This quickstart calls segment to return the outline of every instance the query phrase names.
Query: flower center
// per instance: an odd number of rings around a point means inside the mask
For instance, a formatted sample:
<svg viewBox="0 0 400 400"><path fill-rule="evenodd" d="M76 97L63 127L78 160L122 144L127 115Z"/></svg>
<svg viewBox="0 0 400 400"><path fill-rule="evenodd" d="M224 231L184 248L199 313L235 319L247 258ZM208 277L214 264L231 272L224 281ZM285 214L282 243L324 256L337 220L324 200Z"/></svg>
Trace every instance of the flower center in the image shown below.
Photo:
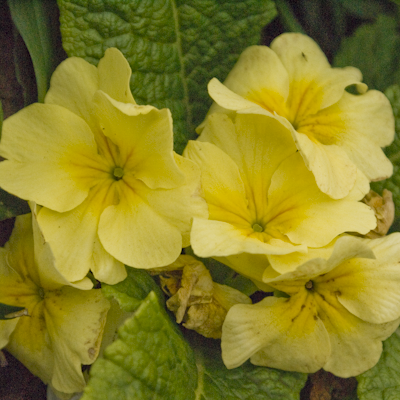
<svg viewBox="0 0 400 400"><path fill-rule="evenodd" d="M44 299L44 290L41 286L40 288L39 286L38 293L41 299Z"/></svg>
<svg viewBox="0 0 400 400"><path fill-rule="evenodd" d="M264 230L264 228L260 225L258 223L254 223L256 224L253 224L252 228L254 232L263 232Z"/></svg>
<svg viewBox="0 0 400 400"><path fill-rule="evenodd" d="M311 279L310 281L309 281L305 284L305 288L308 290L312 290L313 288L313 283Z"/></svg>
<svg viewBox="0 0 400 400"><path fill-rule="evenodd" d="M114 179L118 181L119 180L123 177L124 173L124 172L123 168L119 167L115 167L113 171L113 175Z"/></svg>

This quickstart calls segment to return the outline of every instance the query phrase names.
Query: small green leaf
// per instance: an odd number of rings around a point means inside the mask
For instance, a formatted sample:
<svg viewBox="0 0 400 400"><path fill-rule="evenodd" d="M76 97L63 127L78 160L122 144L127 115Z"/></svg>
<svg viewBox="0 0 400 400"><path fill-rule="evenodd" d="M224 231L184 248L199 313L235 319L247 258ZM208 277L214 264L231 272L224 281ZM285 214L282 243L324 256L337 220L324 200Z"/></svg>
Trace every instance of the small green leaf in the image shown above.
<svg viewBox="0 0 400 400"><path fill-rule="evenodd" d="M356 0L339 0L340 3L348 13L353 15L356 17L366 19L375 19L379 15L389 10L390 3L385 2L381 0L362 0L364 1Z"/></svg>
<svg viewBox="0 0 400 400"><path fill-rule="evenodd" d="M144 270L126 267L128 276L125 280L117 284L113 285L102 284L102 291L107 299L116 299L122 310L128 312L132 312L136 310L151 291L153 291L157 296L162 305L164 302L164 297L160 289L149 274Z"/></svg>
<svg viewBox="0 0 400 400"><path fill-rule="evenodd" d="M23 214L30 213L30 209L28 203L24 200L12 195L0 188L0 221L17 216Z"/></svg>
<svg viewBox="0 0 400 400"><path fill-rule="evenodd" d="M400 60L399 54L400 46L400 37L398 31L398 25L395 18L380 14L375 23L371 24L366 24L357 29L354 35L344 40L334 60L334 66L338 67L353 66L359 68L363 74L363 80L369 87L383 91L389 86L397 82L397 77Z"/></svg>
<svg viewBox="0 0 400 400"><path fill-rule="evenodd" d="M50 78L59 60L56 55L55 34L55 29L52 18L56 14L57 10L56 0L8 0L9 9L14 23L22 37L29 51L32 60L36 78L38 93L38 101L42 103L49 86Z"/></svg>
<svg viewBox="0 0 400 400"><path fill-rule="evenodd" d="M400 398L400 343L399 330L397 330L390 338L383 342L383 351L379 362L371 369L362 374L357 377L358 383L358 388L357 392L360 400L395 400Z"/></svg>
<svg viewBox="0 0 400 400"><path fill-rule="evenodd" d="M237 368L229 370L225 367L222 361L220 347L218 342L203 338L196 335L191 335L191 341L195 347L196 362L199 374L199 381L196 393L196 400L238 400L242 399L261 400L295 400L300 398L300 391L304 386L307 379L307 374L289 372L263 367L257 367L248 362Z"/></svg>
<svg viewBox="0 0 400 400"><path fill-rule="evenodd" d="M90 379L81 400L188 400L195 399L195 392L197 381L197 373L193 353L174 324L173 324L160 304L155 293L151 292L137 309L133 317L127 319L118 331L119 338L104 350L104 357L97 360L92 367L90 373Z"/></svg>
<svg viewBox="0 0 400 400"><path fill-rule="evenodd" d="M395 137L393 142L391 145L384 149L385 153L393 164L394 169L392 177L379 182L372 182L371 187L373 190L381 194L384 188L392 192L395 205L395 213L396 219L400 218L400 87L397 85L393 85L386 90L385 94L388 98L392 106L395 119Z"/></svg>
<svg viewBox="0 0 400 400"><path fill-rule="evenodd" d="M20 307L12 306L0 303L0 320L5 320L17 317L21 315L16 315L14 314L24 310L24 307Z"/></svg>
<svg viewBox="0 0 400 400"><path fill-rule="evenodd" d="M132 68L131 89L135 100L140 104L150 104L158 108L166 107L171 110L174 122L175 142L175 150L181 153L189 139L197 137L194 130L203 119L212 101L207 94L207 84L212 77L224 80L240 54L247 46L259 43L262 27L268 24L276 15L274 3L270 0L235 0L231 1L209 0L170 0L148 1L98 0L94 2L84 2L80 0L58 0L63 44L68 56L79 56L96 65L108 47L118 47L128 60Z"/></svg>

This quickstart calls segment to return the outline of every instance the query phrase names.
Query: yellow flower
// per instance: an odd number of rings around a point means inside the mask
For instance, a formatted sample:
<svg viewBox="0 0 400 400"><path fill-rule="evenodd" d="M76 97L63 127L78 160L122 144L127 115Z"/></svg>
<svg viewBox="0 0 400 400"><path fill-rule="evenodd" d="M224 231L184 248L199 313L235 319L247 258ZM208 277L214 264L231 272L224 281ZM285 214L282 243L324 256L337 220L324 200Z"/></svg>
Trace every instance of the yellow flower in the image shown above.
<svg viewBox="0 0 400 400"><path fill-rule="evenodd" d="M112 284L125 279L126 271L123 264L138 268L152 268L171 263L178 257L183 247L188 246L191 219L193 215L206 215L206 207L199 194L199 171L193 163L173 152L172 118L169 109L159 110L151 106L139 106L134 101L129 88L130 68L122 54L116 49L109 49L96 67L79 58L69 58L55 70L44 104L31 105L5 121L0 146L0 155L8 160L0 163L0 187L24 199L32 200L44 207L38 212L38 220L45 238L51 245L63 275L72 282L80 281L91 269L97 279Z"/></svg>
<svg viewBox="0 0 400 400"><path fill-rule="evenodd" d="M190 141L184 154L200 166L202 184L209 211L209 218L194 218L191 236L191 243L195 254L201 257L214 257L230 266L240 273L261 282L265 267L265 255L282 255L297 252L307 252L308 247L324 247L338 235L347 231L366 233L376 225L374 214L368 206L359 202L369 190L368 182L361 174L356 184L345 199L335 200L320 191L312 174L308 171L295 147L288 130L274 118L253 114L237 114L233 121L225 114L216 113L209 116L205 127L198 141Z"/></svg>
<svg viewBox="0 0 400 400"><path fill-rule="evenodd" d="M329 259L315 258L297 267L295 271L290 272L273 279L266 279L265 282L274 288L286 293L289 297L267 297L257 304L251 305L234 305L227 314L222 330L222 356L227 368L236 368L249 358L253 364L293 371L312 373L322 368L340 377L355 376L373 367L379 359L382 351L382 342L396 330L400 321L400 232L383 238L365 241L351 236L339 238Z"/></svg>
<svg viewBox="0 0 400 400"><path fill-rule="evenodd" d="M296 33L286 33L275 39L269 48L265 46L253 46L245 50L223 84L214 78L209 84L209 92L215 103L209 113L225 111L229 113L233 111L261 113L275 118L290 129L295 143L302 156L307 167L314 174L317 184L321 191L336 199L345 197L349 192L355 183L358 169L362 171L370 181L385 179L392 174L392 165L380 148L390 144L394 137L394 120L390 103L381 92L374 90L366 92L366 85L361 83L362 75L356 68L331 68L325 56L315 42L309 37ZM364 94L353 95L345 91L346 87L353 84Z"/></svg>
<svg viewBox="0 0 400 400"><path fill-rule="evenodd" d="M9 320L0 321L0 348L4 347L27 367L33 373L60 392L69 393L82 391L85 385L81 364L92 364L97 358L109 304L103 296L100 290L81 290L81 288L90 289L92 285L89 279L82 280L79 287L70 283L59 273L54 257L48 244L44 242L35 220L28 214L17 218L13 232L10 239L4 248L0 248L0 303L27 308L29 315Z"/></svg>

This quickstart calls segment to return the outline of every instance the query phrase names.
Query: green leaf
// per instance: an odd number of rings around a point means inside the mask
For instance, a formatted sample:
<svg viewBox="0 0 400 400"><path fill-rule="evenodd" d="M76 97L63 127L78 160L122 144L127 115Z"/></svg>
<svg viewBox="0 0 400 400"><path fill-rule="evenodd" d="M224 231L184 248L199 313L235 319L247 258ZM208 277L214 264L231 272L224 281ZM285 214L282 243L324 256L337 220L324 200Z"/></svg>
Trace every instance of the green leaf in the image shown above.
<svg viewBox="0 0 400 400"><path fill-rule="evenodd" d="M354 35L344 40L334 60L334 66L338 67L353 66L359 68L363 74L363 80L369 87L383 91L389 86L398 81L398 72L400 61L400 39L395 18L384 15L380 15L374 24L366 24L357 29Z"/></svg>
<svg viewBox="0 0 400 400"><path fill-rule="evenodd" d="M54 42L56 37L54 23L52 19L56 15L57 9L56 0L7 0L13 21L24 41L30 54L32 60L36 78L38 93L38 101L42 103L49 86L50 78L58 62L56 54L56 46ZM24 73L20 68L19 74Z"/></svg>
<svg viewBox="0 0 400 400"><path fill-rule="evenodd" d="M107 299L116 299L122 310L128 312L133 312L140 306L142 302L148 295L152 291L156 294L159 300L160 304L164 305L164 296L150 275L144 270L126 267L128 276L125 280L117 284L113 285L102 284L102 291Z"/></svg>
<svg viewBox="0 0 400 400"><path fill-rule="evenodd" d="M274 3L270 0L235 0L231 1L211 0L168 0L146 1L100 0L93 2L78 0L59 0L61 30L64 48L69 56L79 56L96 65L108 47L118 47L128 60L132 68L131 89L135 100L140 104L150 104L158 108L168 107L174 116L175 150L181 153L188 140L196 137L194 129L203 119L211 103L207 90L207 83L213 76L223 81L240 54L246 47L259 42L262 27L270 22L276 15Z"/></svg>
<svg viewBox="0 0 400 400"><path fill-rule="evenodd" d="M91 377L81 400L139 400L190 400L195 398L194 392L196 388L197 374L193 353L161 306L154 292L151 292L136 310L134 316L125 321L118 332L119 338L104 350L104 358L98 359L92 367L90 373Z"/></svg>
<svg viewBox="0 0 400 400"><path fill-rule="evenodd" d="M30 213L31 211L27 202L27 201L21 199L17 197L12 195L0 188L0 221L17 216L23 214Z"/></svg>
<svg viewBox="0 0 400 400"><path fill-rule="evenodd" d="M307 379L307 374L289 372L268 368L255 366L248 362L238 368L227 370L222 361L220 348L214 345L211 340L203 339L196 337L194 342L197 344L196 353L196 361L199 373L199 381L196 400L237 400L241 399L262 400L294 400L300 398L300 391L304 386Z"/></svg>
<svg viewBox="0 0 400 400"><path fill-rule="evenodd" d="M399 399L400 387L400 343L399 330L397 330L390 338L383 342L383 351L379 362L371 369L362 374L357 377L358 383L358 395L360 400L395 400Z"/></svg>
<svg viewBox="0 0 400 400"><path fill-rule="evenodd" d="M0 303L0 320L6 320L17 317L19 315L13 316L14 313L17 313L25 309L23 308L25 307L20 307L12 306Z"/></svg>
<svg viewBox="0 0 400 400"><path fill-rule="evenodd" d="M364 1L356 0L339 0L340 4L344 7L347 12L359 18L368 19L374 19L380 14L390 10L389 7L390 3L382 2L382 0L362 0Z"/></svg>
<svg viewBox="0 0 400 400"><path fill-rule="evenodd" d="M396 219L400 217L400 87L397 85L393 85L386 90L385 94L388 98L392 106L395 119L395 137L393 142L391 145L384 149L385 153L393 164L394 169L392 177L382 181L371 183L371 188L375 191L381 194L384 188L392 192L395 205L395 213Z"/></svg>

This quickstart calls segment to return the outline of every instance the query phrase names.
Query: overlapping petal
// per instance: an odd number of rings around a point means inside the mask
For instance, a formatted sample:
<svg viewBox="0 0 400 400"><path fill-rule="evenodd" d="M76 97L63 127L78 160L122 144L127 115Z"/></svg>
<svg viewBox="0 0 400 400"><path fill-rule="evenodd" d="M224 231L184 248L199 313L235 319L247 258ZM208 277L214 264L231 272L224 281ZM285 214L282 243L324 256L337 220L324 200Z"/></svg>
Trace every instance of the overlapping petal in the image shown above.
<svg viewBox="0 0 400 400"><path fill-rule="evenodd" d="M326 249L320 253L323 257L311 259L291 271L275 277L263 277L264 282L274 288L287 294L288 298L268 297L255 305L235 305L229 312L223 327L222 341L223 359L229 369L240 365L249 358L254 364L302 372L314 372L321 368L343 377L358 375L377 364L382 351L382 342L394 332L400 321L400 285L399 250L392 250L387 258L384 254L385 250L392 246L398 248L400 243L400 233L377 240L365 240L351 236L344 236L337 239L333 247ZM377 259L368 244L377 249Z"/></svg>
<svg viewBox="0 0 400 400"><path fill-rule="evenodd" d="M295 143L302 156L307 167L314 174L318 187L332 198L339 199L347 196L357 178L357 168L371 180L385 179L392 174L392 166L380 148L390 144L394 136L394 122L392 110L388 101L382 93L375 91L366 92L366 86L360 82L362 78L360 71L355 68L331 68L325 56L315 42L309 37L299 34L283 34L273 41L270 48L259 46L250 47L243 53L223 84L214 79L209 83L209 93L215 102L208 113L208 117L214 113L225 113L234 119L235 112L261 114L275 118L291 131ZM345 88L354 83L362 95L352 95L346 92ZM205 127L202 123L200 130Z"/></svg>
<svg viewBox="0 0 400 400"><path fill-rule="evenodd" d="M8 321L2 321L1 328L0 344L23 363L33 374L37 375L45 382L61 392L70 393L82 390L85 384L80 364L90 364L97 358L109 303L103 296L100 290L81 290L66 280L55 267L54 258L48 243L44 241L34 218L29 214L18 217L11 237L0 255L0 302L11 305L25 307L29 316L24 316ZM81 282L88 289L87 283Z"/></svg>
<svg viewBox="0 0 400 400"><path fill-rule="evenodd" d="M0 153L6 160L0 163L0 186L6 190L24 199L31 200L60 212L68 211L80 204L87 197L89 189L98 178L99 171L105 168L104 163L99 156L93 136L88 126L83 120L64 108L53 105L34 104L22 110L4 123L2 137L0 145Z"/></svg>

